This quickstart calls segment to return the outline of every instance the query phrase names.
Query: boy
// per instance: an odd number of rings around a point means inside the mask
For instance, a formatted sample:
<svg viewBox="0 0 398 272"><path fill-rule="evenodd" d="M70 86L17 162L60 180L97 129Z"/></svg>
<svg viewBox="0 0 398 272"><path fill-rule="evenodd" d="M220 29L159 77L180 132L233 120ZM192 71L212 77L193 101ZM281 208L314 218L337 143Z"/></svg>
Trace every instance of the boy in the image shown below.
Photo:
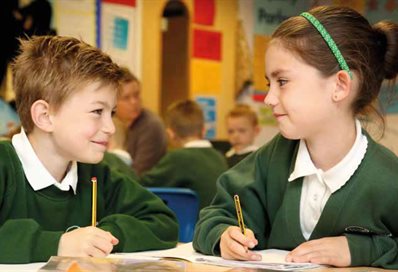
<svg viewBox="0 0 398 272"><path fill-rule="evenodd" d="M165 119L170 142L176 149L167 153L159 162L156 166L146 173L141 178L141 184L145 186L183 187L192 189L198 193L201 208L210 204L215 192L217 177L227 169L227 165L224 156L212 147L208 140L203 139L204 133L204 119L202 110L198 104L189 100L174 103L168 108Z"/></svg>
<svg viewBox="0 0 398 272"><path fill-rule="evenodd" d="M255 139L259 132L258 120L257 115L248 105L244 104L238 104L227 114L226 118L227 130L229 141L232 147L225 155L226 156L229 167L233 166L257 149L258 147L253 144Z"/></svg>
<svg viewBox="0 0 398 272"><path fill-rule="evenodd" d="M51 255L68 256L85 256L102 257L117 251L133 251L168 248L176 245L178 230L175 218L170 210L155 196L140 186L132 179L115 171L111 171L106 164L98 163L102 160L109 140L115 129L112 122L120 76L119 67L106 55L99 50L74 38L41 36L21 42L21 52L13 65L13 74L17 108L23 129L9 141L0 142L0 248L6 249L0 255L0 263L22 263L46 261ZM96 177L98 185L97 204L97 226L91 226L92 177Z"/></svg>

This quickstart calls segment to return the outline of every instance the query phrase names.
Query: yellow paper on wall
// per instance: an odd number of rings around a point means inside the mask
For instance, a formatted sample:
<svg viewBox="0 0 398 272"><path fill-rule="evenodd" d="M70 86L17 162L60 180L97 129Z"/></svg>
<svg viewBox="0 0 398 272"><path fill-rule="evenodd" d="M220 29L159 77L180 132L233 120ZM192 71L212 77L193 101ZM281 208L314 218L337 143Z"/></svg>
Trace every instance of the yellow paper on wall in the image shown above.
<svg viewBox="0 0 398 272"><path fill-rule="evenodd" d="M268 90L266 78L265 80L265 52L267 45L271 39L271 36L255 35L254 38L254 49L253 70L253 74L254 86L255 90Z"/></svg>
<svg viewBox="0 0 398 272"><path fill-rule="evenodd" d="M193 59L191 63L191 87L192 95L201 94L201 95L205 94L218 95L221 91L221 63L214 61L199 59Z"/></svg>

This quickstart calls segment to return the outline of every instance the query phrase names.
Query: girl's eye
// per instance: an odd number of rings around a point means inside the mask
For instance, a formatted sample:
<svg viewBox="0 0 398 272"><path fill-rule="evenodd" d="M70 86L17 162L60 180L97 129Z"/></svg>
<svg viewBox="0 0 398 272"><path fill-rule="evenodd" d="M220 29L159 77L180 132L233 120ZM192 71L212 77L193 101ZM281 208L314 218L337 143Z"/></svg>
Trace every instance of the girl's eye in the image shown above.
<svg viewBox="0 0 398 272"><path fill-rule="evenodd" d="M111 114L112 118L115 114L116 112L116 110L112 110Z"/></svg>
<svg viewBox="0 0 398 272"><path fill-rule="evenodd" d="M279 86L282 86L286 84L287 82L288 81L284 79L280 79L278 80Z"/></svg>

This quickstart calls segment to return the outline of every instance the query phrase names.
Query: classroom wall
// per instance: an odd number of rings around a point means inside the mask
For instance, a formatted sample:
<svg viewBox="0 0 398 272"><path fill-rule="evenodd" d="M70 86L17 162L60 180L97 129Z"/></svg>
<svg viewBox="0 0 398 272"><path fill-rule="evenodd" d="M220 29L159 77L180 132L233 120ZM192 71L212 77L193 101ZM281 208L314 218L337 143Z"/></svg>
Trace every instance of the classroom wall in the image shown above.
<svg viewBox="0 0 398 272"><path fill-rule="evenodd" d="M234 82L235 68L234 64L235 60L235 40L237 8L237 1L231 0L214 0L215 10L214 23L211 25L203 25L194 23L194 0L183 0L188 10L190 19L189 26L189 57L190 55L189 65L190 73L189 78L190 82L188 91L190 99L195 99L198 97L208 96L212 98L216 101L216 138L223 138L226 136L225 131L224 116L234 102ZM150 1L139 1L136 5L142 5L142 74L141 78L142 82L142 90L143 104L155 112L160 113L161 105L161 53L162 49L161 38L161 15L166 4L166 0L152 0ZM193 57L193 32L196 30L201 30L220 33L221 37L221 60L217 61Z"/></svg>

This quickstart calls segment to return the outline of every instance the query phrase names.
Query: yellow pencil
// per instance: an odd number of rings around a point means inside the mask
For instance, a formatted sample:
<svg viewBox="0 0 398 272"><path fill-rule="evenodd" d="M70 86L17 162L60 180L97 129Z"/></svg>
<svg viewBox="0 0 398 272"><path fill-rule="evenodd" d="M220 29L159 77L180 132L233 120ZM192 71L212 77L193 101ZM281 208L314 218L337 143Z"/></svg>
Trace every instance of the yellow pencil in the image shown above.
<svg viewBox="0 0 398 272"><path fill-rule="evenodd" d="M97 207L97 179L96 177L92 177L91 179L92 183L92 224L91 224L94 228L96 225Z"/></svg>
<svg viewBox="0 0 398 272"><path fill-rule="evenodd" d="M237 216L239 226L242 234L244 235L246 234L245 229L244 221L243 219L243 215L240 203L239 197L238 195L234 195L234 199L235 205Z"/></svg>

